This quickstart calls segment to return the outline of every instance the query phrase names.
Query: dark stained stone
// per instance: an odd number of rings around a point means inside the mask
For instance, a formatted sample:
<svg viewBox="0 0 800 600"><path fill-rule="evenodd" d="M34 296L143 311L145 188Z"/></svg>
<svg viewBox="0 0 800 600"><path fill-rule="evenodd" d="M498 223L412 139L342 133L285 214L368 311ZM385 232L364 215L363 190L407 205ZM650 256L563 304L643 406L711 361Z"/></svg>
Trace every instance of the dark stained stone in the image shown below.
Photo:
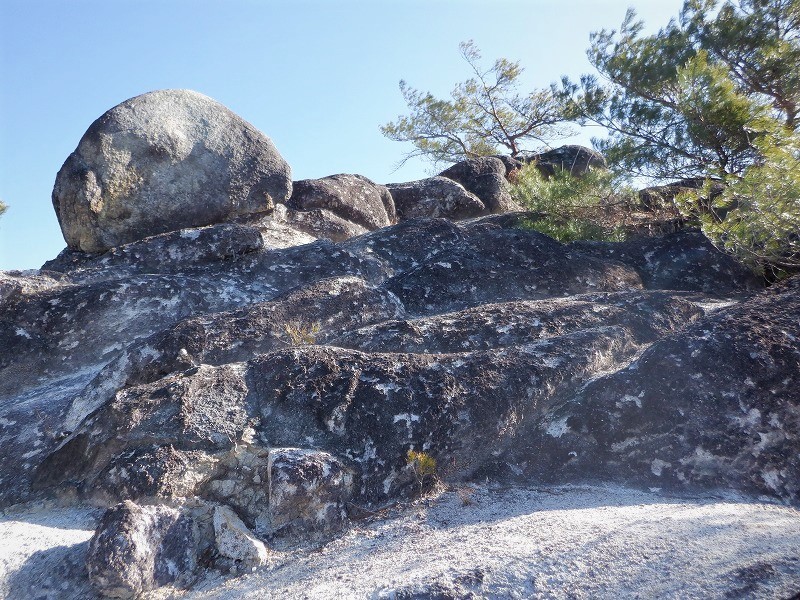
<svg viewBox="0 0 800 600"><path fill-rule="evenodd" d="M90 582L95 590L106 597L132 599L163 585L169 584L179 587L186 587L195 580L198 563L198 541L197 524L178 510L164 506L142 506L126 501L109 510L104 514L90 543L86 561Z"/></svg>
<svg viewBox="0 0 800 600"><path fill-rule="evenodd" d="M412 182L404 183L386 184L393 197L399 220L420 217L442 217L457 220L479 216L487 212L485 205L478 197L464 189L459 183L445 177L439 176Z"/></svg>
<svg viewBox="0 0 800 600"><path fill-rule="evenodd" d="M534 162L541 173L546 177L552 177L557 170L567 171L574 176L579 177L587 173L590 168L607 168L607 163L603 155L592 149L577 145L566 145L544 152L525 155L524 160L529 163Z"/></svg>
<svg viewBox="0 0 800 600"><path fill-rule="evenodd" d="M381 228L395 223L397 218L392 197L387 188L360 175L338 174L319 179L294 181L292 196L286 202L287 207L302 211L325 209L342 218L370 230Z"/></svg>
<svg viewBox="0 0 800 600"><path fill-rule="evenodd" d="M728 255L717 250L702 233L694 231L682 231L660 237L641 238L622 243L583 241L569 243L569 247L590 256L618 261L634 268L640 276L647 289L683 290L722 295L742 293L763 288L763 284L748 270Z"/></svg>
<svg viewBox="0 0 800 600"><path fill-rule="evenodd" d="M499 213L519 210L510 195L506 178L506 166L501 159L494 157L481 157L464 160L443 171L440 175L457 182L481 200L489 213Z"/></svg>

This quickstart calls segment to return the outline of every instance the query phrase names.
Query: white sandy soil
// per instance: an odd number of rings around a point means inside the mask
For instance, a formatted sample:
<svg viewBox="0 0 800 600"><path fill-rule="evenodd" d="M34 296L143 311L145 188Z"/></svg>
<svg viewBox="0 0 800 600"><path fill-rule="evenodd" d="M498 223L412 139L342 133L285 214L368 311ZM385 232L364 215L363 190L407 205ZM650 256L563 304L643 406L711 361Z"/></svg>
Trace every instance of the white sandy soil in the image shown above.
<svg viewBox="0 0 800 600"><path fill-rule="evenodd" d="M191 592L159 591L149 598L211 599L448 598L790 598L800 592L800 511L794 508L732 496L679 498L609 486L572 486L542 489L477 487L453 491L390 511L388 515L357 522L345 535L321 547L272 554L271 565L238 579L211 574L197 584ZM9 515L0 524L0 593L10 598L91 598L80 564L97 513L87 509L58 509Z"/></svg>

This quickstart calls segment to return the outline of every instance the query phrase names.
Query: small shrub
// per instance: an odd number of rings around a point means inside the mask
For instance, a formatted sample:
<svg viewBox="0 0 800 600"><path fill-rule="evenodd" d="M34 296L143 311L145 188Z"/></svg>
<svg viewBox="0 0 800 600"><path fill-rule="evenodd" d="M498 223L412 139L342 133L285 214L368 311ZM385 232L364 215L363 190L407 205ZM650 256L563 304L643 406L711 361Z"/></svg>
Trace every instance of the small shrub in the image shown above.
<svg viewBox="0 0 800 600"><path fill-rule="evenodd" d="M321 328L319 321L311 324L305 324L298 321L292 321L284 325L284 329L286 334L293 345L312 345L316 343L316 335L320 332Z"/></svg>
<svg viewBox="0 0 800 600"><path fill-rule="evenodd" d="M407 465L412 471L420 491L428 485L434 482L436 478L437 464L435 459L427 453L409 450L407 454Z"/></svg>

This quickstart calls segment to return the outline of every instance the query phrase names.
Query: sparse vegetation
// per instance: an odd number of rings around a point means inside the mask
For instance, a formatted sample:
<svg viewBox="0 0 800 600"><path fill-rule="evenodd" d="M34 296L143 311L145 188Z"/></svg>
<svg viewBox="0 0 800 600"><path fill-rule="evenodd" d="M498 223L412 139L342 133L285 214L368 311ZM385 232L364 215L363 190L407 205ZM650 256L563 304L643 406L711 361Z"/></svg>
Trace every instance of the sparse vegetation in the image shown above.
<svg viewBox="0 0 800 600"><path fill-rule="evenodd" d="M630 10L619 30L593 33L589 57L604 79L585 76L578 85L564 80L564 92L571 97L571 109L580 121L602 125L610 133L606 139L594 141L618 173L629 177L646 176L661 179L708 178L709 186L682 195L677 202L686 217L698 219L705 234L720 248L729 252L770 281L800 270L800 243L797 232L800 219L800 181L797 176L800 148L800 0L685 0L679 16L653 35L643 35L643 25ZM723 183L724 193L708 201L711 180Z"/></svg>
<svg viewBox="0 0 800 600"><path fill-rule="evenodd" d="M435 164L460 161L464 159L504 152L516 157L523 149L526 142L558 139L565 134L564 125L566 121L562 99L552 88L523 93L519 91L520 77L523 71L519 63L501 57L488 69L482 66L480 51L472 41L460 43L460 53L473 72L473 77L456 85L450 95L451 100L443 100L411 87L404 81L400 81L400 89L411 113L381 127L382 133L391 140L413 143L414 149L406 154L402 162L417 156L430 160Z"/></svg>
<svg viewBox="0 0 800 600"><path fill-rule="evenodd" d="M435 482L437 475L437 464L435 459L429 454L423 451L408 450L406 458L407 465L411 470L414 476L419 489L421 491Z"/></svg>
<svg viewBox="0 0 800 600"><path fill-rule="evenodd" d="M312 345L316 343L316 337L322 328L319 322L308 324L298 321L290 321L284 325L284 330L292 345L298 346L301 345Z"/></svg>

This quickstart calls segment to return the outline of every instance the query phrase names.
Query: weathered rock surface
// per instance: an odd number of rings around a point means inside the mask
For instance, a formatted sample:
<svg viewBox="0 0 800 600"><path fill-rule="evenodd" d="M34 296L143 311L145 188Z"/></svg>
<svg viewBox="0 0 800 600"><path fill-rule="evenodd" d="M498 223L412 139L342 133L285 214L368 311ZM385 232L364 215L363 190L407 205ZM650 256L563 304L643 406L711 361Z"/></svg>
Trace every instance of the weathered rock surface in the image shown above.
<svg viewBox="0 0 800 600"><path fill-rule="evenodd" d="M609 476L657 487L733 488L797 503L800 498L800 368L800 296L800 280L794 280L744 302L719 311L689 327L685 332L656 342L626 368L592 382L537 423L529 439L527 468L544 478L581 475L604 478Z"/></svg>
<svg viewBox="0 0 800 600"><path fill-rule="evenodd" d="M441 172L440 176L453 180L462 185L465 189L479 198L490 213L501 213L519 209L511 198L506 179L506 166L501 159L494 157L481 157L462 161Z"/></svg>
<svg viewBox="0 0 800 600"><path fill-rule="evenodd" d="M42 499L113 506L92 542L92 577L98 590L117 595L166 583L184 586L208 565L226 571L244 571L269 560L276 545L327 537L345 527L349 516L416 494L422 488L407 457L409 449L426 453L436 461L436 475L451 483L485 478L539 482L602 480L654 488L739 490L794 503L800 502L797 375L800 371L798 281L767 291L698 235L689 233L622 244L562 243L517 227L518 217L503 214L471 220L411 219L335 243L321 240L282 249L268 243L268 218L164 233L126 244L95 257L68 250L49 264L47 273L9 275L0 323L0 504ZM114 540L147 540L143 547L156 549L173 529L189 547L169 580L135 543L124 545L135 560L119 562Z"/></svg>
<svg viewBox="0 0 800 600"><path fill-rule="evenodd" d="M730 257L718 251L702 233L695 231L681 231L676 233L658 237L641 238L619 243L585 241L573 242L568 245L587 255L618 261L634 268L647 289L666 289L696 291L719 295L734 294L764 287L751 272Z"/></svg>
<svg viewBox="0 0 800 600"><path fill-rule="evenodd" d="M200 536L197 524L192 518L178 510L164 506L139 506L129 500L105 512L90 543L86 560L90 581L93 587L105 597L128 599L137 598L141 593L169 584L178 587L186 587L194 580L198 564L198 544Z"/></svg>
<svg viewBox="0 0 800 600"><path fill-rule="evenodd" d="M386 184L394 200L398 219L403 220L419 217L441 217L457 220L479 216L487 213L487 209L481 200L458 183L445 177L439 176L416 181L404 183Z"/></svg>
<svg viewBox="0 0 800 600"><path fill-rule="evenodd" d="M264 543L254 537L234 511L224 506L216 506L213 513L213 525L217 552L223 557L230 560L248 570L252 570L265 564L268 560L268 551Z"/></svg>
<svg viewBox="0 0 800 600"><path fill-rule="evenodd" d="M269 139L251 125L211 98L190 90L160 90L132 98L111 109L92 124L58 173L53 193L53 203L67 244L72 249L95 253L159 233L227 221L238 216L271 211L275 203L287 200L292 191L290 170Z"/></svg>
<svg viewBox="0 0 800 600"><path fill-rule="evenodd" d="M310 210L299 210L291 209L279 204L273 213L273 219L286 224L315 238L325 238L338 242L366 233L368 228L341 217L327 209L321 208Z"/></svg>
<svg viewBox="0 0 800 600"><path fill-rule="evenodd" d="M373 230L390 225L397 221L394 203L388 189L360 175L339 174L319 179L295 181L292 194L285 204L290 208L302 211L324 209L344 219L369 230Z"/></svg>
<svg viewBox="0 0 800 600"><path fill-rule="evenodd" d="M269 475L269 525L272 535L304 535L319 533L324 535L340 530L346 521L348 503L354 494L354 473L338 459L330 454L316 450L307 450L295 448L274 448L269 453L268 467Z"/></svg>
<svg viewBox="0 0 800 600"><path fill-rule="evenodd" d="M529 163L534 162L541 173L546 177L552 177L557 170L566 171L572 175L579 177L586 174L590 168L607 168L607 163L603 155L592 149L578 145L566 145L544 152L524 155L524 160Z"/></svg>
<svg viewBox="0 0 800 600"><path fill-rule="evenodd" d="M388 280L384 285L399 298L409 312L420 315L444 312L490 302L565 296L597 290L637 289L642 286L640 279L634 270L620 263L596 260L583 254L566 251L565 247L551 238L535 232L516 229L503 229L490 224L477 223L469 226L470 234L466 242L445 250Z"/></svg>

